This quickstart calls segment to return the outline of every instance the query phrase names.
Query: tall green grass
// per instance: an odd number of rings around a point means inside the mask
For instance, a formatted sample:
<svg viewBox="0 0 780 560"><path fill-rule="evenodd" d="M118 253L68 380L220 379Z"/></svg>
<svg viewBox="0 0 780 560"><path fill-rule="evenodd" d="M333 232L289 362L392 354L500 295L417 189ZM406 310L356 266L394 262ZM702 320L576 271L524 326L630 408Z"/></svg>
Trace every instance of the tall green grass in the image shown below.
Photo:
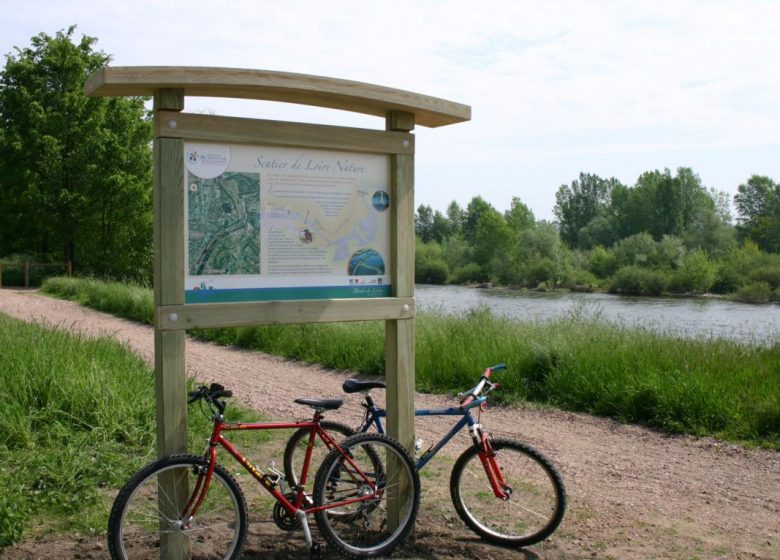
<svg viewBox="0 0 780 560"><path fill-rule="evenodd" d="M86 340L66 333L15 320L0 314L0 385L3 389L3 413L0 417L0 517L0 548L18 539L26 525L43 511L50 512L63 524L89 531L101 531L101 488L118 485L152 453L154 441L154 393L153 378L141 360L114 341L107 339Z"/></svg>
<svg viewBox="0 0 780 560"><path fill-rule="evenodd" d="M2 390L0 424L0 549L18 540L27 527L45 525L54 530L74 530L90 533L102 533L105 529L110 502L110 489L120 487L132 473L155 456L155 411L154 376L146 364L128 349L110 338L91 339L17 320L0 313L0 386ZM199 450L209 429L208 418L199 414L189 414L190 448Z"/></svg>
<svg viewBox="0 0 780 560"><path fill-rule="evenodd" d="M640 329L630 329L602 322L577 309L568 317L546 323L523 322L493 315L487 309L476 309L460 317L432 311L418 314L416 324L416 382L419 390L434 392L458 392L473 385L484 367L504 361L508 369L500 376L504 389L494 394L503 401L530 400L655 427L671 433L708 435L780 449L780 347L754 347L723 340L687 340ZM197 330L193 334L225 345L237 345L337 368L372 374L384 374L384 329L381 322L368 322ZM84 284L83 293L102 288L91 281ZM43 289L61 296L50 280ZM84 302L92 297L82 294L70 297ZM151 316L151 295L148 310L138 316ZM109 291L121 290L116 284Z"/></svg>

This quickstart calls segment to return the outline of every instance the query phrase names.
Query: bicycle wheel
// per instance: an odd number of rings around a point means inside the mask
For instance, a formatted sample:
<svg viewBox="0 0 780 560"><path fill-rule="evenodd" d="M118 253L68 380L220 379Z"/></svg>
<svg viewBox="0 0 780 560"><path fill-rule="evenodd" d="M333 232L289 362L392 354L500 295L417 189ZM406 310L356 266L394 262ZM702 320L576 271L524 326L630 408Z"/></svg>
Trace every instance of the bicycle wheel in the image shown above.
<svg viewBox="0 0 780 560"><path fill-rule="evenodd" d="M284 468L285 478L291 488L297 487L309 440L310 428L301 428L293 433L285 446L284 455ZM315 440L309 472L308 480L313 481L318 468L322 463L329 450L318 436ZM328 421L321 421L321 427L339 442L353 435L355 430L344 424ZM311 494L313 483L309 482L306 494Z"/></svg>
<svg viewBox="0 0 780 560"><path fill-rule="evenodd" d="M399 443L385 435L364 433L353 436L340 444L346 456L335 450L331 451L323 462L316 476L314 498L315 505L330 507L315 513L315 520L320 531L332 546L347 556L365 558L387 554L402 542L414 525L420 501L420 482L411 457Z"/></svg>
<svg viewBox="0 0 780 560"><path fill-rule="evenodd" d="M450 486L451 498L457 512L466 525L486 540L505 545L524 546L536 543L546 538L557 528L563 517L566 504L566 497L562 479L551 463L540 452L529 446L514 440L495 439L492 444L501 473L508 486L509 499L504 500L495 496L479 456L480 447L472 446L458 458L451 473Z"/></svg>
<svg viewBox="0 0 780 560"><path fill-rule="evenodd" d="M160 459L146 466L129 480L117 495L110 514L108 528L108 543L111 556L114 560L158 560L162 558L178 558L171 550L178 548L190 551L191 560L234 559L238 556L247 533L247 517L244 497L238 484L223 467L216 465L207 494L197 514L184 520L180 513L182 506L188 502L200 472L205 473L209 463L204 457L191 455L178 455ZM172 490L162 491L163 485Z"/></svg>

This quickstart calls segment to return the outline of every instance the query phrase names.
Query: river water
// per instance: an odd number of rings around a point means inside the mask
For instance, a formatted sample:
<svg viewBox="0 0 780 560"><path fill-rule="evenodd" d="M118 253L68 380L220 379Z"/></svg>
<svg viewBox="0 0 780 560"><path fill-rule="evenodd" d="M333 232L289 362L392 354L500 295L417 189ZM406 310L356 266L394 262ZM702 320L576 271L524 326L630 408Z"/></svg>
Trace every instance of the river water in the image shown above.
<svg viewBox="0 0 780 560"><path fill-rule="evenodd" d="M773 304L753 305L712 298L671 298L631 297L600 293L544 293L498 288L486 289L452 286L416 285L416 300L419 310L439 309L447 313L461 314L471 309L486 306L494 313L525 321L540 322L574 314L582 314L629 327L641 327L676 336L695 338L724 338L755 345L771 345L780 342L780 306Z"/></svg>

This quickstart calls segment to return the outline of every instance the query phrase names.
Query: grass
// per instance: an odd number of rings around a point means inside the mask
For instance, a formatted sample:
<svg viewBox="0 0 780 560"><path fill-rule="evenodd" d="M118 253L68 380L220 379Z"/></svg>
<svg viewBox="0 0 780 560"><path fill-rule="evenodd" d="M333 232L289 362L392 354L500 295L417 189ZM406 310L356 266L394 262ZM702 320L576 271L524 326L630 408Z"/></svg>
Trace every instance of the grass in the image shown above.
<svg viewBox="0 0 780 560"><path fill-rule="evenodd" d="M604 323L581 312L547 323L531 323L495 316L486 309L476 309L460 317L437 312L418 313L416 324L416 381L418 390L433 392L459 392L473 385L483 368L503 361L508 369L499 377L505 389L494 394L505 402L528 400L654 427L672 433L704 435L780 449L780 346L755 347L724 340L691 340ZM379 322L231 328L193 331L194 335L226 345L236 345L332 367L379 375L384 374L384 326ZM75 279L47 280L43 291L129 318L151 323L152 293L133 286L124 291L122 285Z"/></svg>
<svg viewBox="0 0 780 560"><path fill-rule="evenodd" d="M73 531L90 534L104 533L113 492L155 454L155 412L154 377L147 365L128 349L109 338L90 339L16 320L0 314L0 385L3 389L3 412L0 416L0 516L0 549L19 540L26 531L42 526L51 531ZM192 412L189 416L191 449L201 450L203 437L209 431L209 419ZM243 419L249 416L240 410L237 415Z"/></svg>

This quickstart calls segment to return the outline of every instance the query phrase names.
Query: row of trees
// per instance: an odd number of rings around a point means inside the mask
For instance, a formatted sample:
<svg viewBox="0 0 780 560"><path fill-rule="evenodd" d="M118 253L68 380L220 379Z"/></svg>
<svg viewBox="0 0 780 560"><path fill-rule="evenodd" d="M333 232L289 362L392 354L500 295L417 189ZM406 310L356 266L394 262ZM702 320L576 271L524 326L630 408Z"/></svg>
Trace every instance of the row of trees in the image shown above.
<svg viewBox="0 0 780 560"><path fill-rule="evenodd" d="M87 75L110 62L110 56L94 50L96 39L85 36L74 42L75 26L51 36L42 33L32 38L31 45L6 56L6 63L0 78L0 256L22 255L37 261L72 261L74 270L100 275L148 280L151 271L152 239L151 123L141 98L87 98L83 92Z"/></svg>
<svg viewBox="0 0 780 560"><path fill-rule="evenodd" d="M703 187L699 177L689 168L679 168L674 176L669 170L647 172L641 175L634 186L625 186L615 179L603 179L593 174L583 174L569 185L562 185L557 192L554 212L560 226L561 237L571 248L590 249L599 245L608 247L629 236L648 232L656 241L668 234L684 239L687 246L701 248L714 257L719 257L732 248L735 232L738 239L752 239L763 251L780 252L780 186L767 177L753 176L744 184L740 185L734 201L740 219L736 231L732 231L729 199L727 194Z"/></svg>
<svg viewBox="0 0 780 560"><path fill-rule="evenodd" d="M537 221L528 207L519 198L513 198L509 209L502 214L480 197L474 197L464 209L453 201L444 214L423 204L417 210L417 281L422 282L489 282L530 287L608 288L616 292L646 294L714 291L724 293L746 290L762 301L780 294L780 186L767 177L753 176L739 188L734 200L739 224L732 225L728 195L704 187L696 174L689 168L679 168L674 175L668 170L643 173L634 185L627 186L614 179L604 179L592 174L582 174L569 185L561 185L556 194L555 222Z"/></svg>
<svg viewBox="0 0 780 560"><path fill-rule="evenodd" d="M733 226L728 195L704 187L692 169L680 168L673 174L668 170L643 173L632 186L586 173L556 191L555 222L539 221L519 198L513 198L509 209L502 213L477 195L463 208L453 201L444 214L422 204L417 211L417 279L426 282L490 282L527 286L610 286L619 291L704 290L734 291L753 281L778 289L771 271L780 250L780 186L768 177L754 176L739 188L733 202L739 219ZM95 50L95 38L74 39L75 26L51 36L42 33L31 39L31 46L7 55L0 82L0 256L24 255L38 261L71 261L76 272L148 281L151 274L152 237L151 120L142 98L87 98L82 90L87 76L110 61L110 56Z"/></svg>

